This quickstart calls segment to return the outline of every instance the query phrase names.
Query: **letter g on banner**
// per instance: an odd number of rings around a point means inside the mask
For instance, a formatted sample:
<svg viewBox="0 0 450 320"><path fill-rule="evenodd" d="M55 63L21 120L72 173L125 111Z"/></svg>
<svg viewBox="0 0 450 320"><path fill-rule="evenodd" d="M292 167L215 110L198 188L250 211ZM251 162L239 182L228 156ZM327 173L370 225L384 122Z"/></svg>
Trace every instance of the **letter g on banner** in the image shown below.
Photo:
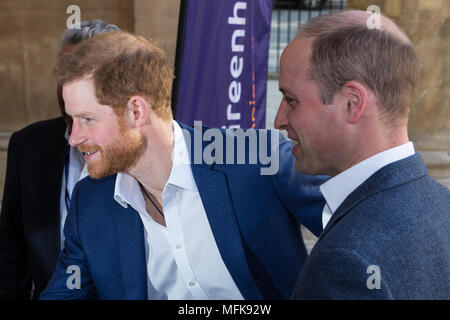
<svg viewBox="0 0 450 320"><path fill-rule="evenodd" d="M81 289L81 271L79 266L75 265L69 265L67 269L66 274L71 274L68 278L66 282L67 288L71 290L74 289Z"/></svg>

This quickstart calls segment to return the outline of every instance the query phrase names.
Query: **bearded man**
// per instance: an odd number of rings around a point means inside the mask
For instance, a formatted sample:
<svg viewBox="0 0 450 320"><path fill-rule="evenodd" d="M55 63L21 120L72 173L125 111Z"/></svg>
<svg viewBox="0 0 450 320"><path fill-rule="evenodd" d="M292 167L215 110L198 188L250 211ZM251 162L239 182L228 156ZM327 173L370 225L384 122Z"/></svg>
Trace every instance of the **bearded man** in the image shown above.
<svg viewBox="0 0 450 320"><path fill-rule="evenodd" d="M69 146L65 136L71 129L71 119L65 114L61 88L57 87L57 96L62 117L36 122L12 134L9 143L4 193L0 217L0 299L37 299L40 293L44 290L50 279L60 252L64 242L63 229L70 204L71 194L76 183L87 175L84 159L77 149ZM64 31L59 44L58 56L71 51L81 42L99 33L121 30L117 26L98 19L82 21L79 29L68 29Z"/></svg>
<svg viewBox="0 0 450 320"><path fill-rule="evenodd" d="M279 150L279 171L274 175L261 174L264 160L253 164L226 164L220 156L235 160L240 158L239 150L215 150L214 161L195 161L199 149L202 156L207 148L202 140L196 142L195 135L210 133L206 127L191 128L173 120L170 102L173 74L162 51L144 39L124 32L113 32L96 36L85 42L72 53L61 57L55 69L55 75L63 90L66 111L74 120L69 142L83 152L90 176L76 185L65 229L65 246L52 279L40 298L50 299L284 299L290 296L300 269L307 255L299 227L299 221L316 234L321 232L320 214L324 203L317 186L327 178L303 175L295 172L291 146L279 133L253 130L260 150ZM212 129L219 133L215 138L230 138L231 131ZM250 158L252 148L246 143L244 159ZM264 144L263 136L270 137L269 143Z"/></svg>

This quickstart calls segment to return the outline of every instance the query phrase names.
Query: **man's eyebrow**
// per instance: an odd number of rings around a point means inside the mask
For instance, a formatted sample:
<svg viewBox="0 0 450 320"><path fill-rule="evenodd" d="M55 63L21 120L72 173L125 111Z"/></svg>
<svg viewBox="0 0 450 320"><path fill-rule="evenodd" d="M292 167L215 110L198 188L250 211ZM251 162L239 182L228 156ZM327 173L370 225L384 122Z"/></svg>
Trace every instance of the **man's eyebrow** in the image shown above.
<svg viewBox="0 0 450 320"><path fill-rule="evenodd" d="M293 96L293 94L291 94L289 90L285 88L281 87L280 86L279 90L283 95L288 96Z"/></svg>
<svg viewBox="0 0 450 320"><path fill-rule="evenodd" d="M71 115L73 117L83 118L88 117L92 117L93 115L92 113L88 112L83 112L79 113Z"/></svg>

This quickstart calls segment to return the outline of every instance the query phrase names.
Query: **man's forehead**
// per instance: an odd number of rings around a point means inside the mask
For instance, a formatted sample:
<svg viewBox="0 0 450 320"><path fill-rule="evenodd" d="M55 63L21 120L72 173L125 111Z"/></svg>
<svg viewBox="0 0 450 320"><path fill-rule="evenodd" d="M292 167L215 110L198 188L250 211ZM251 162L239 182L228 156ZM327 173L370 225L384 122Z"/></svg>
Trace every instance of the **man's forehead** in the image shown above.
<svg viewBox="0 0 450 320"><path fill-rule="evenodd" d="M280 62L280 82L283 82L284 78L296 78L307 72L309 62L311 41L307 39L299 38L298 37L291 41L288 45L283 52Z"/></svg>
<svg viewBox="0 0 450 320"><path fill-rule="evenodd" d="M75 80L64 84L62 89L63 93L63 97L66 103L75 102L83 102L85 103L89 101L95 102L97 101L95 93L94 84L92 79L78 79L80 80Z"/></svg>
<svg viewBox="0 0 450 320"><path fill-rule="evenodd" d="M314 38L307 37L300 35L298 35L289 43L285 50L289 55L296 56L307 56L309 55L311 51L311 47L314 40Z"/></svg>
<svg viewBox="0 0 450 320"><path fill-rule="evenodd" d="M80 79L64 84L62 89L63 91L63 97L65 102L66 112L73 116L84 113L89 112L95 112L100 110L97 107L98 103L96 98L92 80L88 79Z"/></svg>
<svg viewBox="0 0 450 320"><path fill-rule="evenodd" d="M92 89L94 83L92 78L84 77L83 77L63 84L63 91L64 89L68 90L87 89Z"/></svg>

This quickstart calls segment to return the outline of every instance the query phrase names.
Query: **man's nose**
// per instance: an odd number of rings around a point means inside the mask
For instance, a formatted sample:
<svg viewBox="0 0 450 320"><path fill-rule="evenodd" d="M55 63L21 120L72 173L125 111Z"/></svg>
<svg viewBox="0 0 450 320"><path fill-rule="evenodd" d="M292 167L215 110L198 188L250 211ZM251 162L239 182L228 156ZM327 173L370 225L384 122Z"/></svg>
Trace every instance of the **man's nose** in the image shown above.
<svg viewBox="0 0 450 320"><path fill-rule="evenodd" d="M79 145L83 142L84 142L85 138L83 135L82 129L81 128L77 121L73 121L71 132L69 139L69 144L73 147L75 147Z"/></svg>
<svg viewBox="0 0 450 320"><path fill-rule="evenodd" d="M283 130L288 124L287 118L286 115L286 107L283 99L281 102L276 115L274 122L274 126L276 129Z"/></svg>

